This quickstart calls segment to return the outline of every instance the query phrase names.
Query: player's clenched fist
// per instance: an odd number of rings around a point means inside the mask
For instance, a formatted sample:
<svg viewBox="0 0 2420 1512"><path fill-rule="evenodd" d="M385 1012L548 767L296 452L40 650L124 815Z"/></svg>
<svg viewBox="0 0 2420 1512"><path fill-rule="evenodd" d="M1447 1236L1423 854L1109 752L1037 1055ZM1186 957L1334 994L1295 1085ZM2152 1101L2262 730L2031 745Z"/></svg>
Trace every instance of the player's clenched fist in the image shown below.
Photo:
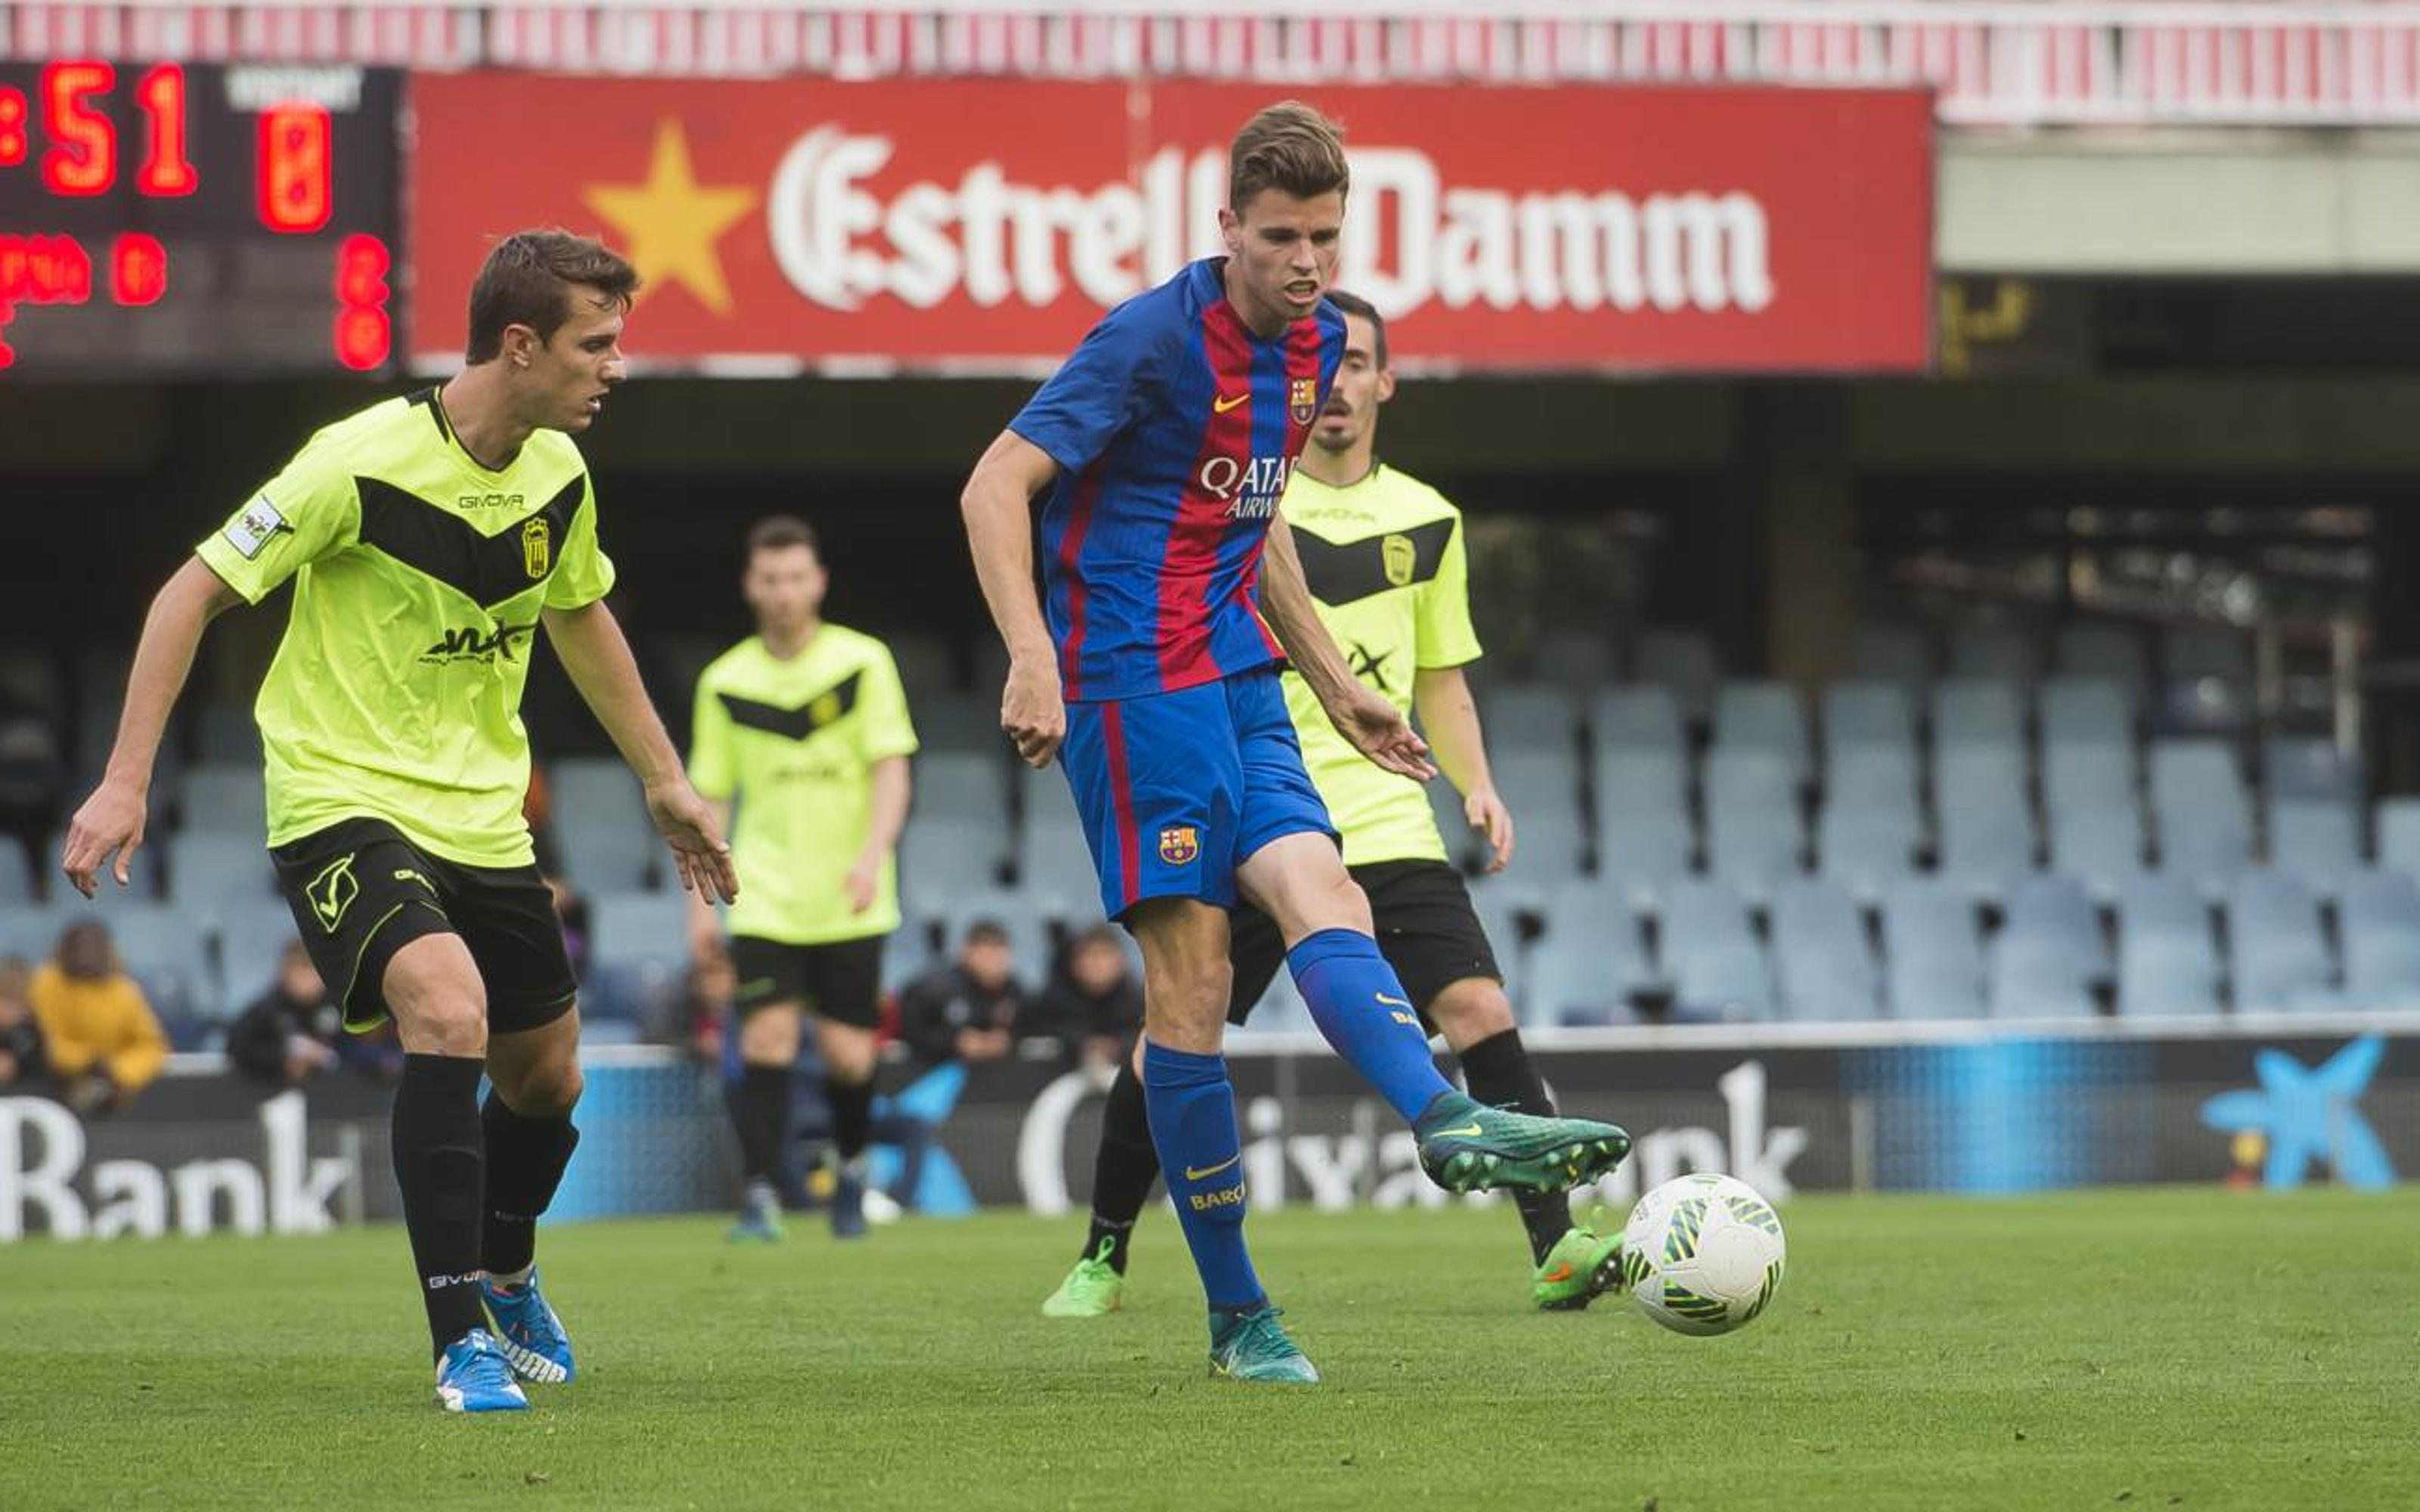
<svg viewBox="0 0 2420 1512"><path fill-rule="evenodd" d="M1058 671L1047 658L1022 657L1013 660L1004 690L1001 723L1024 763L1038 769L1048 765L1065 734L1066 717Z"/></svg>

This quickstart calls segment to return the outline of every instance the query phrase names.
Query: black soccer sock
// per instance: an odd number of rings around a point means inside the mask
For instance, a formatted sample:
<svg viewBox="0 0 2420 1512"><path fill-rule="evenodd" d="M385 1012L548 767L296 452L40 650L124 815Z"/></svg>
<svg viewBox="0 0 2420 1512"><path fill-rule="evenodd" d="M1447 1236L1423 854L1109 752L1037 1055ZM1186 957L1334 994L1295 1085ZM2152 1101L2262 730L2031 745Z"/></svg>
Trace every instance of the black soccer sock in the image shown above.
<svg viewBox="0 0 2420 1512"><path fill-rule="evenodd" d="M1463 1050L1459 1057L1470 1096L1484 1103L1534 1116L1552 1116L1556 1110L1515 1027L1506 1029ZM1567 1194L1517 1191L1513 1196L1529 1240L1535 1264L1573 1227Z"/></svg>
<svg viewBox="0 0 2420 1512"><path fill-rule="evenodd" d="M733 1121L741 1149L744 1176L752 1181L761 1180L779 1187L783 1179L783 1152L790 1123L791 1072L787 1067L745 1064L729 1098Z"/></svg>
<svg viewBox="0 0 2420 1512"><path fill-rule="evenodd" d="M1129 1059L1123 1059L1108 1097L1095 1168L1090 1229L1085 1243L1084 1257L1101 1259L1106 1242L1108 1262L1121 1274L1125 1273L1133 1227L1159 1175L1160 1165L1148 1123L1143 1085Z"/></svg>
<svg viewBox="0 0 2420 1512"><path fill-rule="evenodd" d="M872 1080L851 1084L829 1077L823 1086L831 1119L833 1145L839 1159L844 1163L853 1160L863 1151L868 1141L873 1096Z"/></svg>
<svg viewBox="0 0 2420 1512"><path fill-rule="evenodd" d="M484 1234L485 1266L491 1274L515 1274L533 1264L536 1219L551 1205L580 1136L567 1116L547 1119L525 1117L511 1110L491 1089L483 1108L487 1173Z"/></svg>
<svg viewBox="0 0 2420 1512"><path fill-rule="evenodd" d="M476 1093L484 1067L480 1058L408 1053L396 1091L391 1128L393 1162L435 1353L485 1323L480 1292L484 1169L483 1134Z"/></svg>

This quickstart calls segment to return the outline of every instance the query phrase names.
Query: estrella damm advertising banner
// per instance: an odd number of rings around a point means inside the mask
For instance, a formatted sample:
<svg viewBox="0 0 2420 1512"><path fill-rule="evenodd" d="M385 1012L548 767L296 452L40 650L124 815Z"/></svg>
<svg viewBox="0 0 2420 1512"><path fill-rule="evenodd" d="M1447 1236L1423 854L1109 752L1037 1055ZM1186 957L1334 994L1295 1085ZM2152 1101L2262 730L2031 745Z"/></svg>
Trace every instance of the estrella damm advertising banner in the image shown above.
<svg viewBox="0 0 2420 1512"><path fill-rule="evenodd" d="M1015 371L1054 364L1105 310L1217 248L1229 138L1280 87L1157 82L609 80L472 72L415 76L409 228L412 362L439 369L461 357L471 279L494 238L527 225L558 225L598 234L635 261L647 282L625 346L641 363L717 371ZM1353 172L1339 280L1389 315L1398 359L1432 367L1499 371L1915 371L1930 357L1932 149L1931 100L1920 91L1705 87L1451 87L1407 85L1308 88L1302 96L1343 124Z"/></svg>

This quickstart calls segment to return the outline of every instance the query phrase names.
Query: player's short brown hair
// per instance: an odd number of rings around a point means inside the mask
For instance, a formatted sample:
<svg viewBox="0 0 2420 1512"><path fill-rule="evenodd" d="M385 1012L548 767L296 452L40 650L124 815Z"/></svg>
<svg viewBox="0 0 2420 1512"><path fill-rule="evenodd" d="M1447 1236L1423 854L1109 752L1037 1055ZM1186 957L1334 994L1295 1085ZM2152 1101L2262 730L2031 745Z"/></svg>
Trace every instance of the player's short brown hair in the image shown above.
<svg viewBox="0 0 2420 1512"><path fill-rule="evenodd" d="M1385 369L1388 364L1388 336L1384 316L1366 299L1343 290L1331 289L1326 297L1333 304L1348 316L1360 317L1371 324L1373 336L1373 359L1378 368Z"/></svg>
<svg viewBox="0 0 2420 1512"><path fill-rule="evenodd" d="M1304 199L1349 191L1349 168L1342 142L1342 129L1313 107L1297 100L1284 100L1261 110L1238 131L1231 147L1229 208L1238 212L1260 192L1272 188Z"/></svg>
<svg viewBox="0 0 2420 1512"><path fill-rule="evenodd" d="M748 553L752 559L759 551L804 547L820 559L821 551L815 531L802 519L790 515L778 515L762 518L751 528L747 539Z"/></svg>
<svg viewBox="0 0 2420 1512"><path fill-rule="evenodd" d="M597 239L560 230L528 230L506 237L490 250L473 285L466 363L474 366L499 357L505 330L514 324L528 326L546 341L570 317L570 289L576 285L593 286L627 309L636 294L641 279L631 264Z"/></svg>

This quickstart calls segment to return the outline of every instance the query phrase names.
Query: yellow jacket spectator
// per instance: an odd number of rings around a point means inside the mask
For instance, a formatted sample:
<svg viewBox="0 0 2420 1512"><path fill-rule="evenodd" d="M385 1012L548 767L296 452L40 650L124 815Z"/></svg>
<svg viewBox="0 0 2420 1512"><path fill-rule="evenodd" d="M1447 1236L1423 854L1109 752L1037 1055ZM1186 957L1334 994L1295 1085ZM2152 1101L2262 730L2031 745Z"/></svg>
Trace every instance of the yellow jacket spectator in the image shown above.
<svg viewBox="0 0 2420 1512"><path fill-rule="evenodd" d="M85 919L70 926L61 934L53 959L35 971L28 995L41 1029L51 1071L66 1088L70 1103L84 1113L122 1105L160 1074L169 1049L168 1040L136 981L122 969L105 924Z"/></svg>

